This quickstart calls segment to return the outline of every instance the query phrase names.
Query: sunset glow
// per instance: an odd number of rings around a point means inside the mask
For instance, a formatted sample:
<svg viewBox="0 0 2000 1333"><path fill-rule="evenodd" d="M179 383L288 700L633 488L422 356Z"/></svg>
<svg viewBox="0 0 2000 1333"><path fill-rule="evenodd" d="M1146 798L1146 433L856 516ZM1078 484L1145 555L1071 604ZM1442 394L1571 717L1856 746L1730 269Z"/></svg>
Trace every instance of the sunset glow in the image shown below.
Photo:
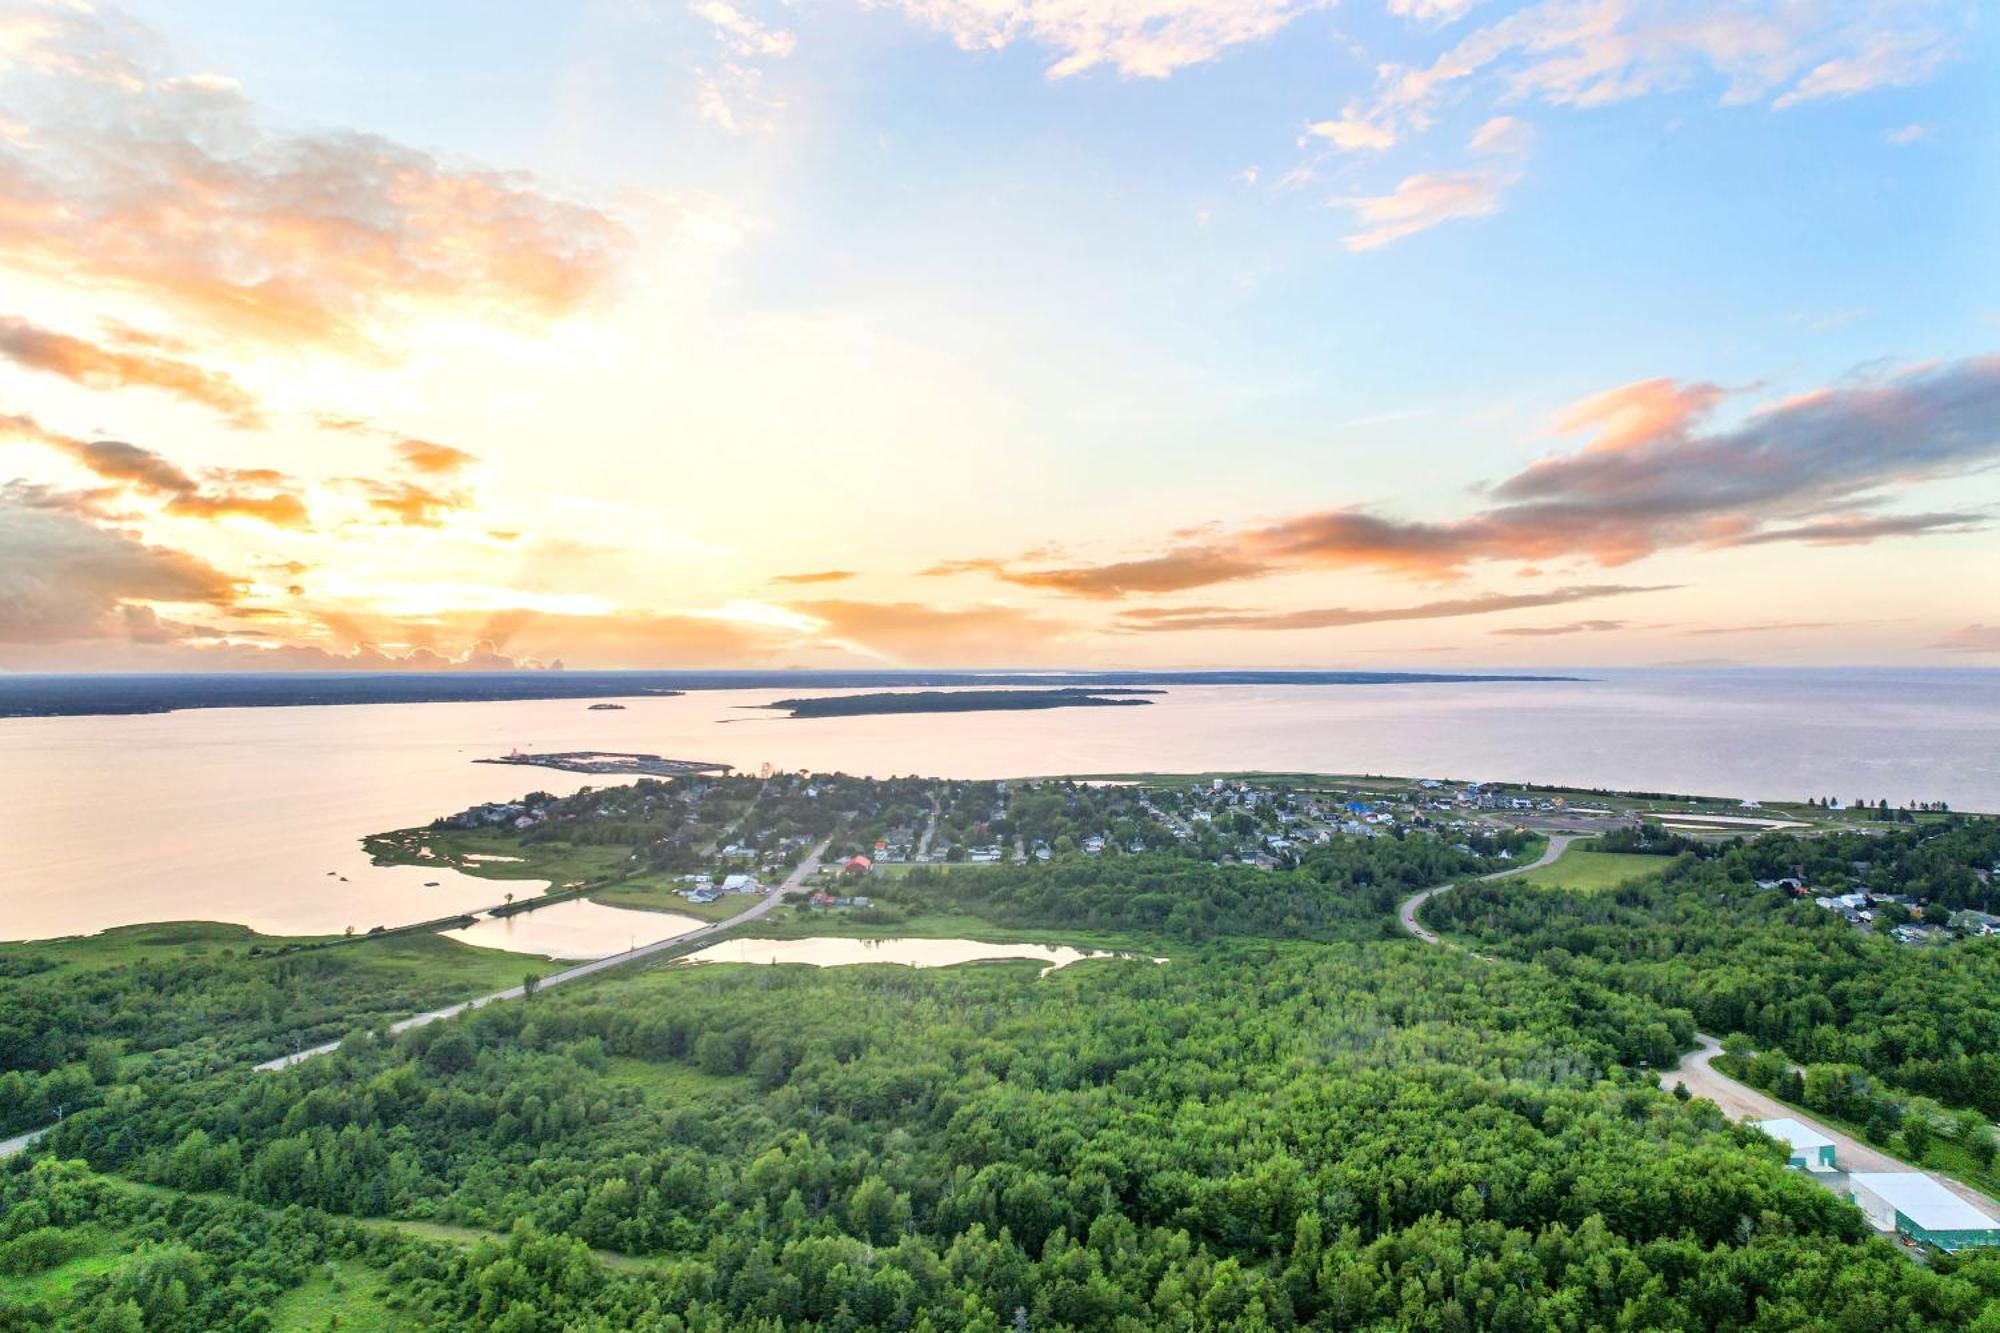
<svg viewBox="0 0 2000 1333"><path fill-rule="evenodd" d="M360 667L1206 666L2000 662L2000 282L1994 34L1962 4L1223 0L827 5L85 4L7 5L0 47L0 670L201 670Z"/></svg>

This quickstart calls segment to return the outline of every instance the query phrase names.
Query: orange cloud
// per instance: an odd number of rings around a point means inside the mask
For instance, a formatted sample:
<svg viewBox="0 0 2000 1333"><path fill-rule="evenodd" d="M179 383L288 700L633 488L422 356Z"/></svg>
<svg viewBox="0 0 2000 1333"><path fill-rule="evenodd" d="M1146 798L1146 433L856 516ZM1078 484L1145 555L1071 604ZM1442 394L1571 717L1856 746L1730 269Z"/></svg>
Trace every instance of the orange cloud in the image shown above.
<svg viewBox="0 0 2000 1333"><path fill-rule="evenodd" d="M221 490L206 489L196 478L157 452L117 440L84 441L49 430L27 415L0 416L0 436L42 444L72 459L100 478L137 493L167 500L164 512L183 517L214 519L236 516L256 519L276 526L304 528L310 525L309 514L303 502L288 488L293 479L273 469L210 469L204 476L223 485ZM86 508L102 509L102 502L94 502Z"/></svg>
<svg viewBox="0 0 2000 1333"><path fill-rule="evenodd" d="M1178 591L1297 570L1363 568L1431 580L1459 578L1476 562L1546 561L1579 556L1610 568L1676 547L1712 548L1784 542L1861 543L1890 537L1977 530L1989 520L1982 512L1888 514L1875 508L1892 489L1976 470L2000 459L2000 355L1914 368L1792 398L1720 431L1698 428L1722 390L1650 380L1585 400L1559 417L1559 427L1593 435L1583 449L1539 461L1491 488L1498 504L1463 517L1439 521L1407 520L1354 507L1307 513L1144 558L1046 571L1018 571L1004 559L951 562L926 573L986 572L1002 580L1090 597Z"/></svg>
<svg viewBox="0 0 2000 1333"><path fill-rule="evenodd" d="M922 603L898 602L887 603L835 599L790 603L791 608L826 623L821 635L897 661L930 665L1021 665L1047 661L1045 655L1074 630L1069 624L1006 605L949 609Z"/></svg>
<svg viewBox="0 0 2000 1333"><path fill-rule="evenodd" d="M811 585L845 581L856 577L855 571L845 570L827 570L819 571L774 575L769 581L773 583L796 585Z"/></svg>
<svg viewBox="0 0 2000 1333"><path fill-rule="evenodd" d="M411 438L402 441L395 447L405 464L415 471L428 475L448 475L456 473L477 462L476 456L454 447L419 439Z"/></svg>
<svg viewBox="0 0 2000 1333"><path fill-rule="evenodd" d="M1561 433L1589 433L1588 451L1617 451L1638 444L1669 438L1684 439L1690 426L1709 412L1727 392L1712 383L1682 384L1667 378L1655 378L1621 386L1575 403L1556 418L1555 428Z"/></svg>
<svg viewBox="0 0 2000 1333"><path fill-rule="evenodd" d="M53 374L96 389L152 388L218 412L237 426L261 425L262 415L254 398L226 374L205 369L190 362L152 352L119 351L39 327L17 317L0 317L0 355L20 365Z"/></svg>
<svg viewBox="0 0 2000 1333"><path fill-rule="evenodd" d="M1628 594L1670 590L1669 586L1589 585L1521 595L1485 595L1388 608L1325 608L1295 611L1236 610L1225 608L1138 608L1122 614L1123 628L1146 632L1202 630L1274 630L1319 629L1401 621L1454 618L1553 605Z"/></svg>
<svg viewBox="0 0 2000 1333"><path fill-rule="evenodd" d="M233 87L214 80L154 76L130 50L144 35L79 8L44 9L16 55L25 74L48 84L42 104L61 108L61 119L29 125L0 165L0 260L84 287L137 292L216 333L291 348L314 345L371 353L390 309L425 304L465 316L539 322L573 313L606 291L631 240L624 228L597 209L563 201L526 177L445 164L427 153L369 134L274 132ZM108 57L122 57L125 77L101 78Z"/></svg>
<svg viewBox="0 0 2000 1333"><path fill-rule="evenodd" d="M1136 593L1155 594L1262 576L1268 567L1232 552L1206 546L1181 548L1156 557L1101 565L1033 570L996 569L993 574L1003 581L1025 587L1042 588L1088 598L1114 598Z"/></svg>
<svg viewBox="0 0 2000 1333"><path fill-rule="evenodd" d="M463 493L437 491L408 480L380 481L353 477L341 483L363 495L369 508L405 526L439 528L451 514L467 507L468 499Z"/></svg>
<svg viewBox="0 0 2000 1333"><path fill-rule="evenodd" d="M149 545L69 513L0 501L0 643L31 643L93 638L120 632L119 609L130 601L226 605L237 595L237 581L192 555L173 549Z"/></svg>

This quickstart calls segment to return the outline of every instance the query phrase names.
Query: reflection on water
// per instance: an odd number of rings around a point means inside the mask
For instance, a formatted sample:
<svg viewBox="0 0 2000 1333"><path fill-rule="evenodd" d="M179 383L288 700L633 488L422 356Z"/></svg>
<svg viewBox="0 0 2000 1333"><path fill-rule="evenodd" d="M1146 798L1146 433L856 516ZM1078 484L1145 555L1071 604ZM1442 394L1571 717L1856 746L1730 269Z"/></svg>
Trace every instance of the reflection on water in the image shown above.
<svg viewBox="0 0 2000 1333"><path fill-rule="evenodd" d="M277 934L338 933L474 910L543 887L535 881L484 882L442 865L371 868L358 839L537 788L564 795L603 777L471 763L510 750L638 750L757 766L964 777L1220 770L1359 772L1532 781L1735 796L1947 800L1956 808L2000 810L2000 671L1592 671L1592 681L1455 685L1174 687L1151 707L796 719L741 708L805 690L720 691L627 700L624 711L592 711L576 700L200 710L160 715L0 719L0 792L7 796L0 862L0 939L36 939L155 920L218 919Z"/></svg>
<svg viewBox="0 0 2000 1333"><path fill-rule="evenodd" d="M739 939L722 942L689 955L681 961L692 963L736 962L758 964L799 963L822 967L861 964L894 964L922 968L950 966L970 962L1009 959L1027 959L1045 962L1041 976L1087 958L1131 957L1106 951L1026 943L992 943L966 939L933 939L911 938L870 939L822 937L791 940Z"/></svg>
<svg viewBox="0 0 2000 1333"><path fill-rule="evenodd" d="M481 917L470 927L441 933L471 945L570 960L594 959L682 935L708 924L696 918L679 914L614 908L584 899L574 899L530 912L518 912L502 918Z"/></svg>

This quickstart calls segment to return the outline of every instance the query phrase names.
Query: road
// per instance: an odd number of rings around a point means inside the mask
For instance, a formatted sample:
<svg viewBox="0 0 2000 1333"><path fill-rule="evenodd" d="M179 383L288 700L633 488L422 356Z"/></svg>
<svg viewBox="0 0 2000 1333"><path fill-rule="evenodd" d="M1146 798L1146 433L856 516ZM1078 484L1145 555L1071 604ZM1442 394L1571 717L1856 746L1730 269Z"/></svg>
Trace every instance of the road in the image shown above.
<svg viewBox="0 0 2000 1333"><path fill-rule="evenodd" d="M816 871L832 835L815 846L786 877L745 910L729 918L690 932L577 965L540 979L538 990L569 983L671 951L675 951L766 915L782 901L784 895L799 888ZM495 1001L522 998L525 987L516 986L436 1010L421 1013L391 1024L387 1031L397 1033L459 1015ZM258 1071L278 1070L338 1049L338 1041L309 1048L255 1065Z"/></svg>
<svg viewBox="0 0 2000 1333"><path fill-rule="evenodd" d="M31 1146L44 1134L48 1132L48 1126L16 1137L0 1141L0 1161L26 1150Z"/></svg>
<svg viewBox="0 0 2000 1333"><path fill-rule="evenodd" d="M1709 1099L1735 1120L1765 1120L1789 1117L1834 1141L1837 1162L1842 1169L1838 1179L1824 1181L1831 1187L1837 1183L1845 1189L1845 1172L1917 1172L1922 1170L1779 1101L1712 1068L1711 1060L1723 1050L1719 1041L1705 1034L1697 1034L1697 1049L1684 1055L1677 1067L1660 1074L1660 1086L1669 1090L1677 1083L1683 1083L1692 1095ZM1956 1194L1992 1216L2000 1217L2000 1202L1963 1183L1933 1172L1928 1174Z"/></svg>
<svg viewBox="0 0 2000 1333"><path fill-rule="evenodd" d="M1420 891L1404 901L1398 909L1399 919L1404 930L1426 943L1435 944L1444 943L1439 937L1418 922L1417 916L1422 907L1432 898L1453 888L1454 884L1446 883ZM1481 880L1495 880L1523 874L1554 862L1567 850L1575 835L1551 834L1543 854L1535 861L1477 877Z"/></svg>
<svg viewBox="0 0 2000 1333"><path fill-rule="evenodd" d="M1722 1051L1721 1042L1708 1034L1696 1033L1697 1049L1684 1055L1674 1068L1660 1074L1660 1087L1670 1090L1675 1083L1684 1083L1693 1096L1707 1098L1735 1121L1792 1118L1834 1141L1840 1173L1809 1173L1810 1177L1845 1197L1847 1172L1914 1172L1918 1169L1722 1073L1712 1067L1713 1057ZM1444 883L1414 894L1399 906L1399 920L1404 930L1426 943L1452 946L1417 921L1417 914L1430 899L1455 887ZM2000 1203L1960 1181L1932 1172L1932 1178L1990 1216L2000 1216ZM1573 840L1573 836L1552 835L1543 856L1535 862L1479 877L1483 879L1497 879L1520 874L1556 860Z"/></svg>

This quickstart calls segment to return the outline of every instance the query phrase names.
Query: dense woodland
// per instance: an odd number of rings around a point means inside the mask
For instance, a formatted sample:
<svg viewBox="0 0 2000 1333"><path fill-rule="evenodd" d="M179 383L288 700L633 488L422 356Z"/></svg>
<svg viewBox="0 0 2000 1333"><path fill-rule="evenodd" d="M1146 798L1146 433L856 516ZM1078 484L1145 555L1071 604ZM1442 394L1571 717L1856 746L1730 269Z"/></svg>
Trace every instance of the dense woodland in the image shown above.
<svg viewBox="0 0 2000 1333"><path fill-rule="evenodd" d="M1960 940L1945 948L1915 948L1854 928L1838 915L1755 882L1801 871L1824 883L1843 839L1828 839L1834 851L1792 838L1769 838L1709 857L1676 859L1660 878L1599 895L1552 894L1502 880L1462 886L1428 908L1433 924L1469 934L1485 947L1609 988L1646 996L1692 1013L1706 1032L1744 1034L1800 1063L1849 1064L1916 1093L2000 1119L2000 937ZM1919 885L1935 885L1941 896L1970 877L1963 862L1945 862L1940 848L1968 844L1970 831L1959 829L1899 848L1892 837L1866 842L1873 859L1860 871L1845 857L1838 866L1885 892L1920 892Z"/></svg>
<svg viewBox="0 0 2000 1333"><path fill-rule="evenodd" d="M1051 863L911 871L894 884L891 908L1144 944L1143 957L1089 960L1049 974L1019 961L944 969L663 966L617 974L386 1038L357 1033L335 1054L274 1074L165 1057L198 1041L251 1055L295 1002L366 1007L326 976L246 953L102 969L88 1003L122 1017L96 1053L34 1042L40 1022L79 1023L49 972L21 966L7 984L41 1015L6 1047L11 1069L100 1065L97 1104L67 1118L40 1150L0 1166L0 1329L385 1328L466 1330L1003 1329L1972 1329L2000 1333L2000 1254L1912 1261L1868 1231L1854 1208L1784 1167L1776 1145L1656 1086L1698 1027L1820 1042L1858 1068L1893 1057L1945 1085L1991 1056L1992 953L1974 940L1939 951L1899 950L1765 889L1766 853L1742 848L1661 857L1661 884L1588 897L1488 881L1436 900L1436 924L1481 937L1495 962L1418 944L1394 929L1394 904L1409 889L1493 866L1492 852L1417 836L1339 839L1276 873L1160 855L1057 856Z"/></svg>

